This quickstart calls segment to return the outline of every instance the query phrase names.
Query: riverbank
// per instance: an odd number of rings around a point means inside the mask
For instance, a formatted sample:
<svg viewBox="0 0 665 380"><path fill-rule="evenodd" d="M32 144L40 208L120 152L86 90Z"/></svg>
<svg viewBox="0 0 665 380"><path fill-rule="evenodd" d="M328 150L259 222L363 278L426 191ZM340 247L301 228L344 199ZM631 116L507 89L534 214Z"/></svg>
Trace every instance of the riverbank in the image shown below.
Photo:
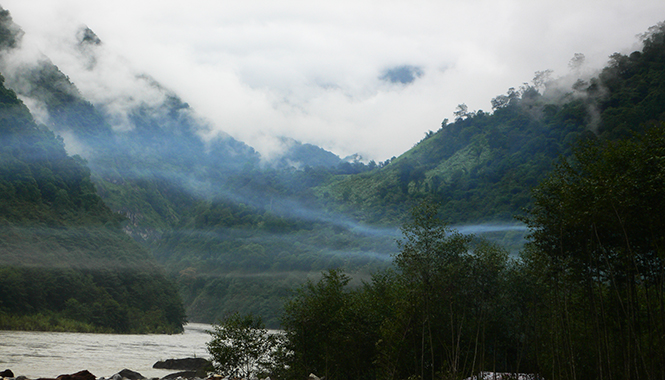
<svg viewBox="0 0 665 380"><path fill-rule="evenodd" d="M79 371L73 374L62 374L52 378L46 378L32 379L22 375L17 375L10 368L0 372L0 380L220 380L223 378L216 376L207 376L202 373L196 373L199 371L181 371L172 373L161 378L148 378L135 371L125 369L107 378L103 377L98 377L86 370Z"/></svg>
<svg viewBox="0 0 665 380"><path fill-rule="evenodd" d="M173 370L152 368L156 362L169 359L195 357L208 358L206 343L211 339L207 331L213 327L206 324L191 323L186 325L184 333L171 335L151 334L139 335L117 334L101 334L54 332L0 331L0 371L9 368L18 376L22 375L29 379L52 378L61 374L72 374L84 369L99 377L109 378L123 369L127 368L140 373L147 378L162 378L174 372Z"/></svg>

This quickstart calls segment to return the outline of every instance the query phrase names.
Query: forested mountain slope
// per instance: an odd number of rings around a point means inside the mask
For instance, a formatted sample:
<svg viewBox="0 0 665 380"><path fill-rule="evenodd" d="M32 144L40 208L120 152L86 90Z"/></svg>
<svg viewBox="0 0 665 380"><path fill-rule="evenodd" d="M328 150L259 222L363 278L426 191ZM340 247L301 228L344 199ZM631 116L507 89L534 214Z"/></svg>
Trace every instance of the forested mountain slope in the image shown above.
<svg viewBox="0 0 665 380"><path fill-rule="evenodd" d="M0 284L0 328L133 332L181 332L185 316L176 288L165 276L148 252L126 235L120 228L123 217L114 213L103 203L90 179L90 172L81 158L68 156L61 140L45 127L34 122L28 110L11 90L5 88L0 78L0 272L3 280Z"/></svg>
<svg viewBox="0 0 665 380"><path fill-rule="evenodd" d="M209 127L178 96L161 86L147 75L134 75L136 87L151 94L152 102L133 102L129 98L94 104L84 98L74 83L46 57L21 62L22 32L5 11L0 22L1 53L0 68L8 73L8 84L37 110L41 110L44 124L64 138L67 149L84 157L87 161L100 196L110 208L129 218L122 225L125 231L152 252L179 281L191 319L211 321L237 308L259 311L275 326L282 296L306 278L332 266L344 266L352 270L386 265L394 242L352 230L350 222L322 213L310 189L332 174L355 173L365 168L363 164L343 162L333 154L313 145L284 140L287 151L275 162L260 162L260 157L253 149L229 136L203 138ZM77 36L75 49L86 70L94 70L102 43L91 30L83 28ZM120 118L114 111L114 101L127 106ZM234 290L227 293L219 290L229 286Z"/></svg>
<svg viewBox="0 0 665 380"><path fill-rule="evenodd" d="M509 221L529 204L530 190L550 168L559 155L568 153L572 144L588 129L588 121L583 104L573 101L559 106L552 103L530 86L515 96L511 102L489 114L481 111L459 118L456 122L444 125L436 133L432 133L411 149L382 168L356 176L338 178L327 186L319 188L320 193L333 195L343 210L358 210L358 217L369 217L371 221L387 223L401 216L412 206L428 196L442 203L445 216L449 223L475 223L483 221Z"/></svg>
<svg viewBox="0 0 665 380"><path fill-rule="evenodd" d="M371 222L391 223L420 201L429 197L441 203L445 219L451 224L499 221L511 221L515 215L523 215L523 209L531 204L530 191L551 169L560 156L569 156L573 145L583 137L610 139L625 137L665 118L665 49L662 26L656 26L643 36L644 48L627 56L617 53L611 56L607 66L594 78L579 78L572 86L562 86L571 78L547 79L546 72L539 73L533 84L512 89L492 100L493 112L469 112L463 104L456 110L457 120L451 123L445 121L438 131L430 133L410 150L373 171L352 176L338 176L316 189L321 199L330 200L329 207Z"/></svg>
<svg viewBox="0 0 665 380"><path fill-rule="evenodd" d="M40 121L64 140L66 150L85 158L101 200L112 210L128 218L120 226L156 258L178 284L191 321L213 321L233 311L260 313L269 325L276 326L282 297L298 284L330 267L343 267L359 279L376 270L390 265L399 226L412 206L427 198L441 203L444 220L453 225L488 223L502 230L489 237L518 249L525 229L512 218L531 204L531 190L562 156L570 156L571 148L580 138L615 138L663 117L663 45L660 28L650 31L643 52L612 56L609 66L594 78L581 78L572 86L541 76L535 82L492 99L493 112L469 111L461 105L454 123L446 122L404 154L378 165L344 161L320 148L284 139L286 153L269 163L252 148L226 135L210 135L211 126L194 112L185 101L145 73L132 74L132 85L142 92L115 99L86 99L69 77L45 57L21 61L22 33L5 11L0 16L0 68L8 84L34 111ZM71 48L82 69L93 73L104 61L104 44L89 28L80 29Z"/></svg>

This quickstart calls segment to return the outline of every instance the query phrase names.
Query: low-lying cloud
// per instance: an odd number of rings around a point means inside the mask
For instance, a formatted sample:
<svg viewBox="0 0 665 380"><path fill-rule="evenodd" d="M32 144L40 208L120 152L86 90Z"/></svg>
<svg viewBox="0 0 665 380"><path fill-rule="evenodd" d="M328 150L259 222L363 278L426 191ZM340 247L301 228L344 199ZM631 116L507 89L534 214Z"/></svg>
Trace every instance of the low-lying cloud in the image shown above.
<svg viewBox="0 0 665 380"><path fill-rule="evenodd" d="M552 69L557 76L569 72L568 63L575 53L584 53L587 67L602 67L613 52L628 52L639 47L635 36L663 19L665 2L654 0L590 2L509 0L384 2L371 0L326 2L270 1L239 2L196 0L185 3L172 1L30 0L4 0L2 4L26 32L25 38L60 67L91 101L107 104L108 110L119 115L116 128L125 128L122 110L134 101L159 102L161 94L134 82L136 73L147 73L182 97L217 130L225 131L267 155L277 147L276 138L284 136L319 145L343 157L355 153L379 161L402 153L451 115L457 105L464 102L472 110L491 110L490 99L533 78L534 71ZM103 42L94 59L76 50L74 42L82 24L88 26Z"/></svg>

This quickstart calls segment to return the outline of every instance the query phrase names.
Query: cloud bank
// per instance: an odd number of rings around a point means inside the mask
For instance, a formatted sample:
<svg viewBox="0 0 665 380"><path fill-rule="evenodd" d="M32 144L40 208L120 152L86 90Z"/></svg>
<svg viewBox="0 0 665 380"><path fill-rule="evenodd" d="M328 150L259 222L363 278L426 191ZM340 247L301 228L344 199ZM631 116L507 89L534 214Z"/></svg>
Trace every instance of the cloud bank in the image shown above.
<svg viewBox="0 0 665 380"><path fill-rule="evenodd" d="M617 1L571 0L475 0L462 2L449 0L308 2L291 0L238 2L209 0L174 1L28 0L2 0L1 4L25 31L25 44L48 56L94 102L109 102L116 94L126 101L160 101L161 92L151 92L131 81L136 73L146 73L179 95L212 124L213 131L224 131L268 155L277 148L278 137L285 136L323 147L343 157L355 153L379 161L403 153L452 114L458 104L466 103L470 110L491 110L490 99L533 78L535 72L552 68L554 76L567 74L570 59L577 53L585 54L585 66L601 68L613 52L628 52L639 48L637 35L665 18L665 3L659 0ZM72 48L82 25L87 25L103 42L93 62Z"/></svg>

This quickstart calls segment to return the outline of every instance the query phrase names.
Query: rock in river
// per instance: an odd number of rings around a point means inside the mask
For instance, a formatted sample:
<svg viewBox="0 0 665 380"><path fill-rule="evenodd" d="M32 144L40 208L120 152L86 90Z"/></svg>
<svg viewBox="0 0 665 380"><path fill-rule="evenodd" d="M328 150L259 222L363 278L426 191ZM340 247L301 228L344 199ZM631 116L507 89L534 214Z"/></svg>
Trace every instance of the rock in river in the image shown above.
<svg viewBox="0 0 665 380"><path fill-rule="evenodd" d="M170 369L192 371L199 371L205 368L210 365L209 361L203 358L186 358L182 359L169 359L164 361L160 361L154 364L152 368L161 369Z"/></svg>

